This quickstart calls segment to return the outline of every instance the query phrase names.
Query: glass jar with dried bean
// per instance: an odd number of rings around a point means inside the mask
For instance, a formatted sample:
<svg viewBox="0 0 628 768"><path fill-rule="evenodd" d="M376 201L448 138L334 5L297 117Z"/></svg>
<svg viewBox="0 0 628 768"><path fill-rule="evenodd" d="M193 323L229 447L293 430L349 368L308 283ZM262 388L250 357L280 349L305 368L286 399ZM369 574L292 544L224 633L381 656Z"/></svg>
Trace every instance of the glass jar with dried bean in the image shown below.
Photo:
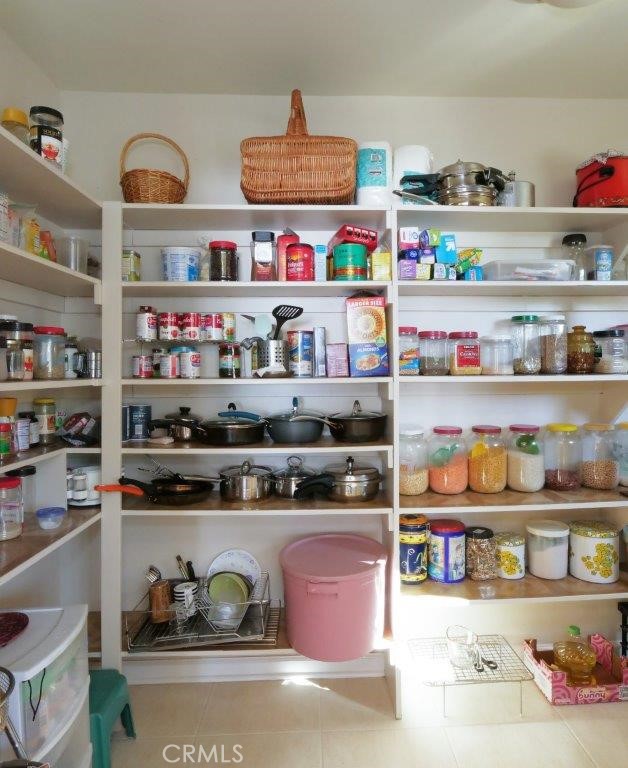
<svg viewBox="0 0 628 768"><path fill-rule="evenodd" d="M540 326L541 358L541 374L550 375L564 374L567 369L567 337L565 316L560 314L542 315L539 320Z"/></svg>
<svg viewBox="0 0 628 768"><path fill-rule="evenodd" d="M519 492L536 492L543 488L545 481L543 446L539 433L541 429L536 425L515 424L510 426L510 433L508 445L508 459L507 482L508 487Z"/></svg>
<svg viewBox="0 0 628 768"><path fill-rule="evenodd" d="M582 470L582 485L586 487L601 490L611 490L617 487L619 480L619 462L614 450L614 424L588 423L583 426L582 449L583 453Z"/></svg>
<svg viewBox="0 0 628 768"><path fill-rule="evenodd" d="M448 356L447 352L448 346L447 333L443 331L432 331L428 330L419 332L419 371L420 375L431 376L442 376L449 374Z"/></svg>
<svg viewBox="0 0 628 768"><path fill-rule="evenodd" d="M585 326L577 325L567 334L567 373L577 375L593 374L596 359L595 355L596 347L595 342L591 333L587 332Z"/></svg>
<svg viewBox="0 0 628 768"><path fill-rule="evenodd" d="M561 423L547 424L545 442L545 485L549 490L568 491L578 489L581 484L582 440L577 426L573 424Z"/></svg>
<svg viewBox="0 0 628 768"><path fill-rule="evenodd" d="M480 493L499 493L505 489L507 478L507 452L501 434L501 428L493 425L477 425L472 427L473 438L469 453L469 487L474 491Z"/></svg>
<svg viewBox="0 0 628 768"><path fill-rule="evenodd" d="M462 436L462 428L455 426L436 426L428 443L429 483L431 490L438 493L451 495L461 493L466 490L468 482L468 471L467 450L465 442Z"/></svg>
<svg viewBox="0 0 628 768"><path fill-rule="evenodd" d="M511 318L511 334L513 345L513 366L515 375L534 375L539 373L541 369L541 353L539 319L538 315L516 315Z"/></svg>
<svg viewBox="0 0 628 768"><path fill-rule="evenodd" d="M422 428L402 429L400 436L399 491L401 495L418 495L423 493L428 489L427 443L424 439L424 432Z"/></svg>
<svg viewBox="0 0 628 768"><path fill-rule="evenodd" d="M467 527L465 531L466 541L466 573L472 580L483 581L497 578L497 569L496 550L493 530L482 526Z"/></svg>

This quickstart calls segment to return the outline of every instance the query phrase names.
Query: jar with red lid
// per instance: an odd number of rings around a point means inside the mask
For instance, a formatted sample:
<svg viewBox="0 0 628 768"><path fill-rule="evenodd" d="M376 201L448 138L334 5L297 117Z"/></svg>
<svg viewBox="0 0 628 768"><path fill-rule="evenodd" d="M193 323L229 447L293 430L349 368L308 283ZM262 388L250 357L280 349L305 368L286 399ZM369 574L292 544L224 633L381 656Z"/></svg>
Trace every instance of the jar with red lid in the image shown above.
<svg viewBox="0 0 628 768"><path fill-rule="evenodd" d="M434 519L429 521L430 531L428 549L428 578L445 583L456 583L462 581L465 576L465 526L461 521L448 519Z"/></svg>
<svg viewBox="0 0 628 768"><path fill-rule="evenodd" d="M474 425L472 429L473 436L469 454L469 486L471 490L480 493L498 493L504 490L507 480L507 450L501 435L502 431L499 426L489 425Z"/></svg>
<svg viewBox="0 0 628 768"><path fill-rule="evenodd" d="M420 375L433 376L442 376L449 374L448 355L448 346L447 333L444 331L427 330L419 332L419 369Z"/></svg>
<svg viewBox="0 0 628 768"><path fill-rule="evenodd" d="M467 489L468 479L467 447L462 435L463 429L457 426L436 426L428 443L428 451L429 481L430 487L434 492L449 495L462 493Z"/></svg>
<svg viewBox="0 0 628 768"><path fill-rule="evenodd" d="M457 331L449 333L449 372L453 375L458 376L463 375L480 375L482 371L480 356L480 344L477 331Z"/></svg>
<svg viewBox="0 0 628 768"><path fill-rule="evenodd" d="M66 335L63 328L55 326L35 326L34 330L34 354L33 377L37 380L62 380L65 376L65 349Z"/></svg>
<svg viewBox="0 0 628 768"><path fill-rule="evenodd" d="M286 277L287 281L314 281L314 250L311 245L304 243L292 243L287 246L286 251Z"/></svg>
<svg viewBox="0 0 628 768"><path fill-rule="evenodd" d="M220 240L209 241L209 249L207 257L201 264L201 280L222 281L238 281L238 266L237 245L234 241Z"/></svg>

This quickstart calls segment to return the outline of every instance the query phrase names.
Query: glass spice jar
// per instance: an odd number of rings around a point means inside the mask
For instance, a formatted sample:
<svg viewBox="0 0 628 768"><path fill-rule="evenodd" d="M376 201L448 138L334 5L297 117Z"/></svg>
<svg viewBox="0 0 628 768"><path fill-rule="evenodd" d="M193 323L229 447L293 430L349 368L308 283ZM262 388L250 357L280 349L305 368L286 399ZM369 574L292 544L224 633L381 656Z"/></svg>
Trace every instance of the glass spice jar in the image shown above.
<svg viewBox="0 0 628 768"><path fill-rule="evenodd" d="M513 345L513 366L515 375L534 375L539 373L541 369L541 354L539 320L538 315L516 315L511 318L511 333Z"/></svg>
<svg viewBox="0 0 628 768"><path fill-rule="evenodd" d="M428 443L429 484L431 489L437 493L450 495L464 492L468 484L468 471L467 450L465 442L462 436L462 428L455 426L436 426Z"/></svg>
<svg viewBox="0 0 628 768"><path fill-rule="evenodd" d="M39 424L39 442L43 445L48 445L56 441L57 428L56 421L56 404L54 399L50 398L36 398L33 400L34 412Z"/></svg>
<svg viewBox="0 0 628 768"><path fill-rule="evenodd" d="M575 424L561 423L547 424L545 440L545 484L548 489L559 491L569 491L578 489L581 484L582 442L578 428Z"/></svg>
<svg viewBox="0 0 628 768"><path fill-rule="evenodd" d="M449 373L447 332L428 330L419 332L419 371L420 375L431 376L443 376Z"/></svg>
<svg viewBox="0 0 628 768"><path fill-rule="evenodd" d="M474 331L458 331L449 333L449 371L452 376L480 375L482 372L480 357L480 344L478 338L478 333Z"/></svg>
<svg viewBox="0 0 628 768"><path fill-rule="evenodd" d="M595 341L591 333L587 332L585 326L577 324L567 336L567 374L581 375L590 374L594 371L596 359L595 354Z"/></svg>
<svg viewBox="0 0 628 768"><path fill-rule="evenodd" d="M601 423L588 423L583 426L582 451L582 464L581 473L583 486L599 490L613 490L619 483L619 462L615 450L614 425Z"/></svg>
<svg viewBox="0 0 628 768"><path fill-rule="evenodd" d="M474 425L472 429L473 436L469 454L469 486L471 490L480 493L498 493L504 490L507 480L507 452L501 434L502 430L499 426L489 425Z"/></svg>
<svg viewBox="0 0 628 768"><path fill-rule="evenodd" d="M466 541L466 573L472 580L483 581L497 578L497 567L495 541L493 531L489 528L482 526L467 527L465 531Z"/></svg>
<svg viewBox="0 0 628 768"><path fill-rule="evenodd" d="M550 375L564 374L567 369L567 338L565 316L560 314L542 315L539 320L540 326L541 358L541 374Z"/></svg>

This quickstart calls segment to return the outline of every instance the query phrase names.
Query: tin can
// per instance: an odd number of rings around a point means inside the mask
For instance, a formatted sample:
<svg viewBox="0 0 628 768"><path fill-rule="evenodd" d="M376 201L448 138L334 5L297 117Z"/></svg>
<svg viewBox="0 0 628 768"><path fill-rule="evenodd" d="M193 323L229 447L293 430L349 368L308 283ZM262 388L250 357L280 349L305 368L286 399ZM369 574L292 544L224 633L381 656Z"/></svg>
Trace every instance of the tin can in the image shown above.
<svg viewBox="0 0 628 768"><path fill-rule="evenodd" d="M180 377L180 362L178 354L171 352L161 356L160 361L160 377L170 379Z"/></svg>
<svg viewBox="0 0 628 768"><path fill-rule="evenodd" d="M150 423L152 419L152 405L129 405L129 412L130 440L147 440L150 435Z"/></svg>
<svg viewBox="0 0 628 768"><path fill-rule="evenodd" d="M614 250L612 246L604 245L598 246L590 246L586 249L589 256L589 279L600 281L608 281L612 280L612 275L614 256Z"/></svg>
<svg viewBox="0 0 628 768"><path fill-rule="evenodd" d="M179 358L180 377L184 379L195 379L200 378L201 356L195 347L188 346L182 346L178 347L173 347L172 352L178 354Z"/></svg>
<svg viewBox="0 0 628 768"><path fill-rule="evenodd" d="M131 431L130 410L131 406L127 405L123 405L121 412L121 437L122 441L128 441L131 437Z"/></svg>
<svg viewBox="0 0 628 768"><path fill-rule="evenodd" d="M287 332L287 338L289 354L289 371L296 377L313 377L313 331L297 330L292 330Z"/></svg>
<svg viewBox="0 0 628 768"><path fill-rule="evenodd" d="M497 577L504 579L519 579L525 577L525 537L521 534L510 532L503 532L495 535L495 542L497 569Z"/></svg>
<svg viewBox="0 0 628 768"><path fill-rule="evenodd" d="M140 306L139 310L136 315L136 339L142 341L152 341L157 339L157 314L152 306Z"/></svg>
<svg viewBox="0 0 628 768"><path fill-rule="evenodd" d="M314 250L311 245L303 243L293 243L287 246L286 253L286 277L287 281L314 281Z"/></svg>
<svg viewBox="0 0 628 768"><path fill-rule="evenodd" d="M144 355L134 355L132 361L132 372L133 378L147 379L153 377L153 356L148 354Z"/></svg>
<svg viewBox="0 0 628 768"><path fill-rule="evenodd" d="M428 572L428 543L429 524L425 515L402 515L399 520L400 526L399 530L400 552L400 576L402 584L417 584L426 580Z"/></svg>
<svg viewBox="0 0 628 768"><path fill-rule="evenodd" d="M161 374L160 373L160 361L162 356L168 354L168 348L152 348L153 366L153 378L159 378Z"/></svg>
<svg viewBox="0 0 628 768"><path fill-rule="evenodd" d="M456 583L462 581L465 577L465 527L463 523L457 520L443 519L430 520L430 530L428 544L428 575L431 579L445 583Z"/></svg>
<svg viewBox="0 0 628 768"><path fill-rule="evenodd" d="M121 278L122 282L131 282L140 281L141 277L141 257L139 253L133 250L123 250L122 255Z"/></svg>
<svg viewBox="0 0 628 768"><path fill-rule="evenodd" d="M201 341L223 341L224 337L223 332L223 319L221 313L204 313L201 317Z"/></svg>
<svg viewBox="0 0 628 768"><path fill-rule="evenodd" d="M159 340L175 340L179 339L179 327L178 314L174 312L163 312L158 315Z"/></svg>
<svg viewBox="0 0 628 768"><path fill-rule="evenodd" d="M179 321L180 339L190 341L200 341L201 323L201 314L198 312L186 312L179 315Z"/></svg>
<svg viewBox="0 0 628 768"><path fill-rule="evenodd" d="M226 313L222 313L222 319L223 337L225 341L229 341L231 342L235 341L235 314L228 312Z"/></svg>

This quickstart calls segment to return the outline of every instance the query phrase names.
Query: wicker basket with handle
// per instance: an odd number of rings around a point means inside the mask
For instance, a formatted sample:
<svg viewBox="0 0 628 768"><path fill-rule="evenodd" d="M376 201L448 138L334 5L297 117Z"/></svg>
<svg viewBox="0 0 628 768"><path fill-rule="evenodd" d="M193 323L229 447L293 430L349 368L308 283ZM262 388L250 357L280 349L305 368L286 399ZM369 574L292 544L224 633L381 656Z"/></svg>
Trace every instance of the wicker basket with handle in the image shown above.
<svg viewBox="0 0 628 768"><path fill-rule="evenodd" d="M189 165L187 157L178 144L168 137L154 133L141 133L131 137L123 146L120 158L120 183L125 201L131 203L166 203L171 204L183 202L186 196L189 182ZM153 169L140 168L127 171L125 165L128 152L133 144L144 139L156 139L169 145L178 153L183 162L185 173L184 179L181 180L169 172Z"/></svg>
<svg viewBox="0 0 628 768"><path fill-rule="evenodd" d="M292 91L291 112L285 136L257 137L244 139L241 143L241 189L248 203L305 204L351 204L355 195L357 144L353 139L331 136L310 136L307 132L307 124L300 91Z"/></svg>

